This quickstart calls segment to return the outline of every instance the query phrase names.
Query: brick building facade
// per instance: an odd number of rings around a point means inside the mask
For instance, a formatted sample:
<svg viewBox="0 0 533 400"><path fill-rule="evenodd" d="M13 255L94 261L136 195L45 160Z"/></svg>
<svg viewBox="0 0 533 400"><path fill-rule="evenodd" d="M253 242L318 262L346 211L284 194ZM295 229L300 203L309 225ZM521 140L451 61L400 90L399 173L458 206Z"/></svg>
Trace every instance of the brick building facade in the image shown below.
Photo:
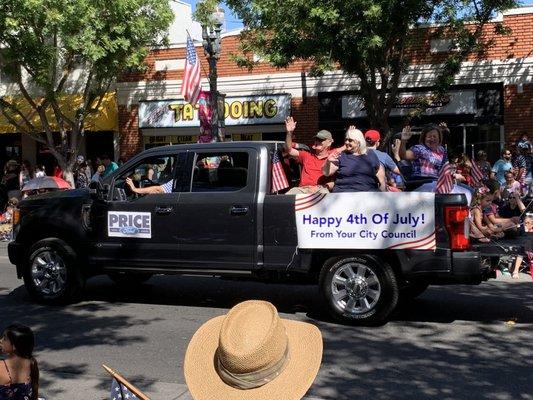
<svg viewBox="0 0 533 400"><path fill-rule="evenodd" d="M486 28L485 35L490 38L496 23L503 21L512 31L511 35L493 37L494 43L482 57L472 57L465 61L450 90L450 103L442 107L435 107L412 123L421 125L428 122L447 122L452 132L450 146L455 150L469 153L485 147L492 155L496 155L504 144L514 142L521 132L527 132L533 137L533 7L524 7L507 11ZM333 71L319 78L308 77L308 65L304 62L297 62L285 69L279 70L261 62L251 71L238 67L230 58L230 54L238 52L239 32L229 32L222 36L222 54L218 64L218 90L226 95L227 108L235 101L260 103L268 95L285 95L290 103L289 113L298 121L297 133L298 141L309 142L316 131L322 128L330 129L337 141L342 140L343 129L352 124L367 128L363 109L358 109L357 92L359 82L340 71ZM145 72L123 76L117 86L119 109L120 153L124 158L153 145L196 141L198 133L197 124L178 121L179 116L164 123L153 120L152 116L170 112L170 105L184 103L180 93L184 62L185 45L151 51L147 59L148 68ZM436 64L443 58L442 43L430 39L426 30L420 30L417 45L410 50L412 66L401 82L400 101L405 106L414 96L428 96L434 83ZM245 138L282 140L284 136L283 115L279 115L275 123L254 122L253 118L237 121L226 120L226 137L238 140ZM202 64L202 86L208 91L207 71L208 67L201 44L197 43L197 52ZM405 122L405 113L400 105L391 115L391 127L398 128Z"/></svg>

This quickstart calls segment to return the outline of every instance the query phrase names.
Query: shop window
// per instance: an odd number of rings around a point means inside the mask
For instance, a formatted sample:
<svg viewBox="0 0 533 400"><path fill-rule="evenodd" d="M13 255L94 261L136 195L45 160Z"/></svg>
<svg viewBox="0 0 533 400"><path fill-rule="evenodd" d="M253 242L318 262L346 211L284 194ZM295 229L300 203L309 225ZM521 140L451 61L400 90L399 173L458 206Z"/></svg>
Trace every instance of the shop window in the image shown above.
<svg viewBox="0 0 533 400"><path fill-rule="evenodd" d="M192 192L231 192L239 190L246 187L248 178L248 154L244 152L232 152L230 153L198 153L195 159L191 189Z"/></svg>
<svg viewBox="0 0 533 400"><path fill-rule="evenodd" d="M446 53L454 51L458 51L454 44L452 39L432 39L430 42L430 52L434 54L437 53Z"/></svg>

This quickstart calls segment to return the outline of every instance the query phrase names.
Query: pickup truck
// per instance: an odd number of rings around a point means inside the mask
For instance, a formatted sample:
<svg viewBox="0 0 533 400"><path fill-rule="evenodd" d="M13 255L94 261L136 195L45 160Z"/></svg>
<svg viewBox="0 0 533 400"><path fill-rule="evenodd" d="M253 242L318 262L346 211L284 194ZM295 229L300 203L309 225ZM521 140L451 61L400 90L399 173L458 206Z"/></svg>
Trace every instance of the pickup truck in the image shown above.
<svg viewBox="0 0 533 400"><path fill-rule="evenodd" d="M391 248L337 248L329 242L328 248L300 248L295 217L295 196L271 192L272 156L284 144L280 142L228 142L157 147L140 153L90 190L80 189L46 193L22 200L14 219L14 239L8 246L9 258L32 298L39 302L64 303L78 299L88 277L104 273L119 284L141 284L155 274L192 274L260 280L268 282L292 282L318 285L326 307L334 318L342 322L364 324L379 324L385 322L397 306L400 297L416 297L432 284L478 284L492 276L491 257L485 257L468 242L467 200L462 194L434 195L434 247L430 250ZM134 193L125 182L129 176L138 188L171 182L172 192L141 195ZM404 194L396 192L400 203Z"/></svg>

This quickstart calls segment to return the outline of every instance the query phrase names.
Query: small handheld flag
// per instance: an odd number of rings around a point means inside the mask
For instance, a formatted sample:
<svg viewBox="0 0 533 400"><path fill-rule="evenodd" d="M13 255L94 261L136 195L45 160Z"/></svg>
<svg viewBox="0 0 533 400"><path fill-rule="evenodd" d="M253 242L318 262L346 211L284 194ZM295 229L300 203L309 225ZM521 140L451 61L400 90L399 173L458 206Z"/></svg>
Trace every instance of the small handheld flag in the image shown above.
<svg viewBox="0 0 533 400"><path fill-rule="evenodd" d="M449 193L453 190L454 184L450 162L446 162L441 168L438 178L435 191L440 194L444 194Z"/></svg>
<svg viewBox="0 0 533 400"><path fill-rule="evenodd" d="M271 177L272 176L271 192L277 192L286 188L290 186L284 172L279 153L279 150L276 149L272 157L272 164L271 173L272 171Z"/></svg>
<svg viewBox="0 0 533 400"><path fill-rule="evenodd" d="M121 375L104 364L102 366L113 378L109 400L150 400L150 398L128 381Z"/></svg>
<svg viewBox="0 0 533 400"><path fill-rule="evenodd" d="M483 174L480 169L476 162L473 159L472 164L471 175L473 182L476 187L479 187L483 185Z"/></svg>

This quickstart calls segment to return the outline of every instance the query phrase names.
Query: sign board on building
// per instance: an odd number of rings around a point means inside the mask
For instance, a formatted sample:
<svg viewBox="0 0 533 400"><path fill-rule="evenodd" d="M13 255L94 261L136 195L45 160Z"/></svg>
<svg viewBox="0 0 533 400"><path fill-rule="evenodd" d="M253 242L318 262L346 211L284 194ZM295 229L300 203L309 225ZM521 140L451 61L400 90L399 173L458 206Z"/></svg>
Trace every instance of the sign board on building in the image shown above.
<svg viewBox="0 0 533 400"><path fill-rule="evenodd" d="M143 140L145 145L155 144L158 145L174 144L197 143L198 141L198 135L169 135L165 136L144 136Z"/></svg>
<svg viewBox="0 0 533 400"><path fill-rule="evenodd" d="M476 94L475 90L460 90L455 91L450 91L443 99L439 99L430 92L403 92L399 94L395 103L391 111L391 116L405 116L412 110L424 103L427 107L423 114L427 115L460 114L476 114L477 109L476 104ZM357 95L342 96L342 117L350 119L364 117L367 115L363 100Z"/></svg>
<svg viewBox="0 0 533 400"><path fill-rule="evenodd" d="M261 141L262 139L262 134L260 133L245 133L241 134L232 134L231 136L233 141Z"/></svg>
<svg viewBox="0 0 533 400"><path fill-rule="evenodd" d="M261 96L233 97L226 97L225 106L225 126L267 124L279 124L284 123L286 117L290 115L290 95L263 95ZM182 100L165 100L161 101L153 101L139 102L139 128L166 128L199 127L198 105L194 106Z"/></svg>

